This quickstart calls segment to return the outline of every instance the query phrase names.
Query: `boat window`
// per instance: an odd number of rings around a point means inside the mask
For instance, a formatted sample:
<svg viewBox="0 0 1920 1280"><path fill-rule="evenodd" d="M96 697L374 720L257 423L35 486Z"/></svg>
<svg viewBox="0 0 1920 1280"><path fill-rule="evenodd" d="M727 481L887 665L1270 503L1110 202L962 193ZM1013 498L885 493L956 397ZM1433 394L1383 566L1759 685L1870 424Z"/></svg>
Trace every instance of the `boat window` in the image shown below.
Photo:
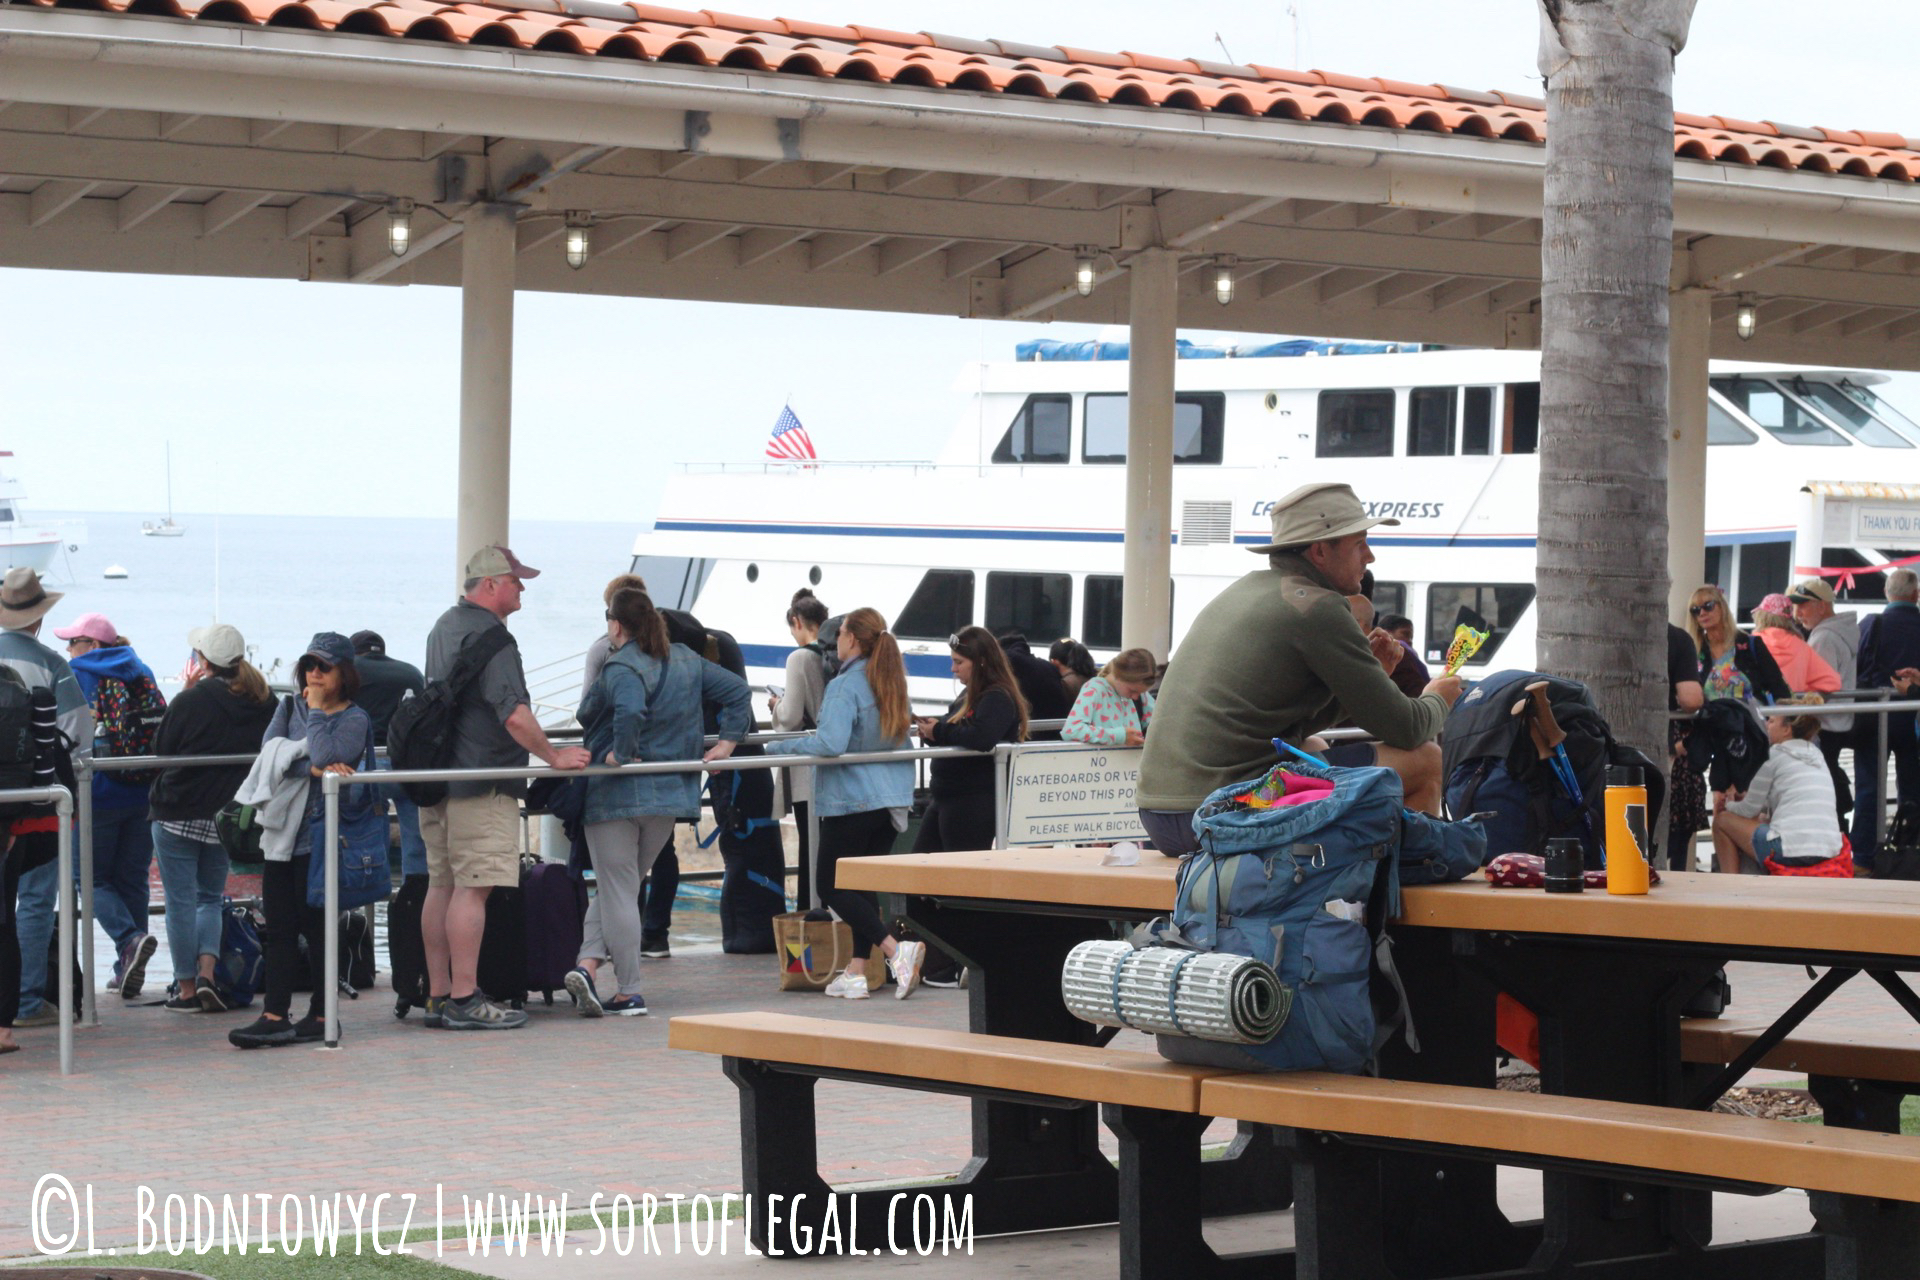
<svg viewBox="0 0 1920 1280"><path fill-rule="evenodd" d="M1492 411L1494 387L1467 387L1464 394L1464 412L1462 426L1462 454L1472 456L1484 456L1492 453Z"/></svg>
<svg viewBox="0 0 1920 1280"><path fill-rule="evenodd" d="M1443 663L1457 626L1463 621L1476 628L1490 630L1490 635L1468 665L1485 666L1494 656L1535 597L1534 585L1523 583L1488 584L1436 583L1429 588L1426 629L1426 661L1430 664Z"/></svg>
<svg viewBox="0 0 1920 1280"><path fill-rule="evenodd" d="M1458 399L1458 389L1453 387L1413 388L1409 403L1408 456L1452 456L1454 452L1455 416Z"/></svg>
<svg viewBox="0 0 1920 1280"><path fill-rule="evenodd" d="M1071 407L1071 396L1062 394L1033 394L1028 397L993 452L992 459L995 463L1063 464L1069 462Z"/></svg>
<svg viewBox="0 0 1920 1280"><path fill-rule="evenodd" d="M1123 577L1116 575L1089 575L1085 578L1079 639L1091 650L1117 650L1122 647L1123 625L1122 621ZM1174 595L1177 590L1177 583L1169 582L1169 616L1171 620Z"/></svg>
<svg viewBox="0 0 1920 1280"><path fill-rule="evenodd" d="M1064 573L1029 573L991 572L987 575L986 628L996 633L1007 628L1017 628L1032 638L1047 637L1046 643L1070 633L1071 577Z"/></svg>
<svg viewBox="0 0 1920 1280"><path fill-rule="evenodd" d="M0 502L0 523L12 523L15 517L12 509L10 503L4 502Z"/></svg>
<svg viewBox="0 0 1920 1280"><path fill-rule="evenodd" d="M1321 391L1318 401L1317 457L1391 457L1393 452L1395 393L1389 389L1352 391Z"/></svg>
<svg viewBox="0 0 1920 1280"><path fill-rule="evenodd" d="M1407 595L1407 584L1395 582L1376 582L1370 598L1377 615L1405 615Z"/></svg>
<svg viewBox="0 0 1920 1280"><path fill-rule="evenodd" d="M1920 440L1920 427L1899 410L1870 390L1848 380L1839 384L1839 389L1851 399L1865 407L1882 421L1890 425L1910 439Z"/></svg>
<svg viewBox="0 0 1920 1280"><path fill-rule="evenodd" d="M1749 445L1757 442L1757 436L1739 423L1735 418L1717 403L1709 399L1707 410L1707 441L1709 445Z"/></svg>
<svg viewBox="0 0 1920 1280"><path fill-rule="evenodd" d="M1506 429L1504 435L1503 452L1511 454L1532 454L1538 451L1539 437L1540 383L1510 384L1506 389Z"/></svg>
<svg viewBox="0 0 1920 1280"><path fill-rule="evenodd" d="M1912 443L1877 418L1862 405L1831 383L1795 378L1788 387L1803 398L1812 402L1815 408L1861 442L1871 447L1886 448L1913 448Z"/></svg>
<svg viewBox="0 0 1920 1280"><path fill-rule="evenodd" d="M1223 454L1224 392L1176 394L1173 426L1174 464L1220 464ZM1128 396L1123 393L1095 393L1085 396L1083 460L1088 463L1124 463L1127 459L1128 425Z"/></svg>
<svg viewBox="0 0 1920 1280"><path fill-rule="evenodd" d="M895 622L894 631L898 637L943 641L963 627L971 624L973 615L974 573L968 570L934 569L927 571Z"/></svg>
<svg viewBox="0 0 1920 1280"><path fill-rule="evenodd" d="M1711 378L1710 385L1751 421L1784 443L1792 445L1846 446L1847 440L1792 397L1770 382L1754 377Z"/></svg>

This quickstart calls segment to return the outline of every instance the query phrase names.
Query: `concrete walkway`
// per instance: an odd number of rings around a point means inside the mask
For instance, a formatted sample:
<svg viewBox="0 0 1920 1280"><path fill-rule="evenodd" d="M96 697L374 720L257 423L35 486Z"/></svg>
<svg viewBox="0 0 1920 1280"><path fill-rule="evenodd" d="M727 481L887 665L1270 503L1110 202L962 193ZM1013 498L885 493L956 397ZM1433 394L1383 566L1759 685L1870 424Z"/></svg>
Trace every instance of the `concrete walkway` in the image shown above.
<svg viewBox="0 0 1920 1280"><path fill-rule="evenodd" d="M343 1006L344 1047L335 1053L309 1047L243 1052L227 1047L224 1031L251 1015L179 1015L102 996L102 1025L77 1035L78 1074L59 1077L52 1027L18 1032L24 1051L0 1059L0 1091L7 1121L0 1187L0 1258L33 1252L26 1208L46 1173L92 1189L97 1245L133 1242L141 1187L184 1195L393 1195L381 1225L398 1227L403 1195L418 1196L414 1226L428 1225L437 1193L456 1222L462 1197L566 1195L576 1211L597 1191L606 1196L737 1191L740 1185L737 1096L712 1058L666 1050L667 1017L683 1012L776 1009L897 1025L964 1027L966 992L924 989L907 1001L827 1002L818 995L777 993L773 958L679 949L673 959L648 963L650 1018L583 1021L565 1005L535 1009L531 1027L507 1034L428 1032L417 1013L397 1022L384 987ZM819 1086L822 1172L833 1183L915 1180L958 1171L969 1154L969 1111L965 1100L826 1081ZM882 1269L974 1275L1044 1272L1053 1278L1114 1275L1115 1242L1110 1228L977 1243L974 1258L887 1258ZM584 1253L560 1258L457 1260L461 1267L505 1277L630 1275L641 1259L583 1256L601 1243L591 1236L566 1243ZM1748 965L1734 970L1735 1016L1745 1020L1785 1006L1808 985L1803 969ZM1765 1236L1804 1228L1805 1197L1785 1193L1757 1201L1732 1199L1728 1231ZM790 1272L843 1264L741 1259L736 1231L729 1256L647 1258L649 1273L723 1277L780 1266ZM1905 1018L1876 986L1856 980L1815 1017L1814 1027L1896 1023ZM1287 1214L1226 1224L1221 1229L1252 1246L1288 1229ZM1515 1172L1502 1187L1518 1215L1537 1194L1537 1176Z"/></svg>

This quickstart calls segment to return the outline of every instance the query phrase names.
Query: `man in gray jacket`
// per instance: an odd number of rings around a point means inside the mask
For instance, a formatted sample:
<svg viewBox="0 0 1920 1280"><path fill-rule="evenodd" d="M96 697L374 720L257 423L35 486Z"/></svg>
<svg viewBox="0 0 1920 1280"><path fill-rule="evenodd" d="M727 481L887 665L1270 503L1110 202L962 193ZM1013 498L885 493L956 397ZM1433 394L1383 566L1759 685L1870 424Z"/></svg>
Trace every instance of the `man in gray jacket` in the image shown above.
<svg viewBox="0 0 1920 1280"><path fill-rule="evenodd" d="M1801 581L1787 593L1796 620L1808 633L1808 645L1839 674L1842 690L1850 691L1859 687L1858 674L1859 631L1857 614L1836 614L1834 588L1824 579L1816 577ZM1838 819L1844 832L1853 803L1852 790L1838 760L1842 750L1853 744L1854 715L1824 716L1818 744L1834 782Z"/></svg>

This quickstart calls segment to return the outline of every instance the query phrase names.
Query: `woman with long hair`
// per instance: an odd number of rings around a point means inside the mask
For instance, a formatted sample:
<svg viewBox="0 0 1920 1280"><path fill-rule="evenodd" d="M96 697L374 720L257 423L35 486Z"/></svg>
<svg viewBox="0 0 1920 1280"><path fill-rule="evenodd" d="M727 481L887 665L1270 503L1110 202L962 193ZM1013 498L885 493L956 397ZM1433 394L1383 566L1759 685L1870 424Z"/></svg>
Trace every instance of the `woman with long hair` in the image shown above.
<svg viewBox="0 0 1920 1280"><path fill-rule="evenodd" d="M1049 649L1049 660L1061 675L1063 683L1069 695L1076 697L1086 682L1097 674L1097 667L1086 645L1070 637L1063 637L1055 642Z"/></svg>
<svg viewBox="0 0 1920 1280"><path fill-rule="evenodd" d="M1753 640L1739 630L1725 595L1717 585L1707 584L1695 589L1689 604L1688 628L1699 656L1702 682L1707 699L1733 697L1752 705L1786 699L1792 694L1767 646Z"/></svg>
<svg viewBox="0 0 1920 1280"><path fill-rule="evenodd" d="M282 738L306 742L307 798L304 816L297 823L289 859L277 860L269 849L263 877L265 988L262 1015L251 1024L229 1031L229 1042L242 1050L321 1040L324 1034L324 996L337 977L325 971L325 950L328 928L338 926L307 899L311 858L339 855L314 846L324 841L324 792L315 782L327 773L350 776L371 764L373 733L372 719L353 701L361 686L351 642L339 632L316 633L293 671L299 692L278 706L262 742ZM365 815L379 800L372 786L342 787L338 808L342 824ZM295 1023L290 1016L294 987L302 968L298 940L304 936L307 945L306 976L310 983L307 1015Z"/></svg>
<svg viewBox="0 0 1920 1280"><path fill-rule="evenodd" d="M183 1013L224 1011L230 1005L213 978L221 943L223 899L231 866L212 819L232 799L248 773L247 764L211 767L172 767L159 770L148 791L152 838L163 887L167 940L174 978L166 1009ZM263 675L246 660L242 634L228 624L213 624L188 633L192 652L184 690L170 701L154 736L153 751L160 756L245 755L257 751L274 713L274 702Z"/></svg>
<svg viewBox="0 0 1920 1280"><path fill-rule="evenodd" d="M998 743L1025 741L1029 709L996 638L985 628L970 625L949 638L953 674L963 687L943 718L923 717L918 722L920 737L926 745L958 747L981 753L977 759L937 758L930 765L930 801L913 852L990 849L995 835L993 749Z"/></svg>
<svg viewBox="0 0 1920 1280"><path fill-rule="evenodd" d="M750 731L751 693L744 680L682 645L669 644L666 622L644 591L626 587L613 593L605 612L610 650L605 663L580 705L578 716L593 763L616 766L643 761L715 761L727 758ZM588 777L584 816L585 836L594 866L597 889L587 913L578 964L564 979L582 1017L635 1016L648 1012L639 981L644 936L638 892L652 864L671 836L674 821L699 817L700 776L697 770L672 774L597 775ZM611 962L620 990L603 1002L594 987L598 969ZM703 753L704 713L710 707L717 715L718 741Z"/></svg>
<svg viewBox="0 0 1920 1280"><path fill-rule="evenodd" d="M813 801L821 818L816 880L820 898L848 925L854 936L854 957L826 989L827 996L863 1000L870 992L865 968L875 946L881 949L897 984L896 998L906 998L919 984L925 953L924 943L894 938L869 895L839 888L835 872L840 859L891 853L912 801L914 770L911 761L903 760L817 768ZM835 646L842 665L823 696L816 729L806 736L768 744L767 754L825 757L900 749L906 745L910 715L904 660L882 614L864 607L845 616Z"/></svg>
<svg viewBox="0 0 1920 1280"><path fill-rule="evenodd" d="M829 616L828 608L806 587L795 592L786 614L786 624L796 647L785 660L784 687L770 692L768 707L774 732L808 731L816 727L827 683L823 648L818 637ZM809 899L811 849L809 839L809 807L813 793L814 769L797 767L774 771L775 787L772 817L779 820L792 810L799 837L799 900Z"/></svg>
<svg viewBox="0 0 1920 1280"><path fill-rule="evenodd" d="M1122 651L1082 687L1062 730L1063 740L1110 747L1134 747L1141 746L1154 709L1154 698L1149 689L1157 674L1157 662L1149 650L1138 648Z"/></svg>

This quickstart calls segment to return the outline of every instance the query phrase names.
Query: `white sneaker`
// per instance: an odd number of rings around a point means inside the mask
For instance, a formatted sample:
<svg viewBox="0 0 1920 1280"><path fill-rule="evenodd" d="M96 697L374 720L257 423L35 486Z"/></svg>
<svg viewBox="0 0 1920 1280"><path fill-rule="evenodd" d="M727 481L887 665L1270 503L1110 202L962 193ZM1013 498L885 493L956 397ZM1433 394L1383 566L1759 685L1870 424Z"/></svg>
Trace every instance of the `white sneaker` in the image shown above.
<svg viewBox="0 0 1920 1280"><path fill-rule="evenodd" d="M830 982L824 993L827 997L855 1000L863 1000L871 997L865 975L857 975L843 971Z"/></svg>
<svg viewBox="0 0 1920 1280"><path fill-rule="evenodd" d="M916 941L903 941L898 944L895 954L888 963L896 984L896 999L906 999L919 984L926 952L924 943Z"/></svg>

